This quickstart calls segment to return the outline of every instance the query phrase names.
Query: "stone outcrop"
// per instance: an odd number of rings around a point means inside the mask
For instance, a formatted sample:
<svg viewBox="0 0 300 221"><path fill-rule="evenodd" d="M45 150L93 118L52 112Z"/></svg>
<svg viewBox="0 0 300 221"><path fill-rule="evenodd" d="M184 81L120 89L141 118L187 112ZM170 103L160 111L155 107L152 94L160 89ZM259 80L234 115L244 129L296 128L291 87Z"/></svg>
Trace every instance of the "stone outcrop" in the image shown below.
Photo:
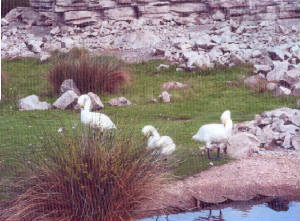
<svg viewBox="0 0 300 221"><path fill-rule="evenodd" d="M108 103L112 106L117 106L121 107L122 106L126 106L131 105L131 102L124 97L117 97L119 98L114 98L109 101Z"/></svg>
<svg viewBox="0 0 300 221"><path fill-rule="evenodd" d="M6 17L1 20L2 28L1 54L3 58L10 58L32 56L40 57L41 61L48 59L50 52L55 50L68 51L75 46L79 47L83 45L92 52L106 51L115 52L127 61L141 61L158 56L178 65L176 71L210 68L221 65L231 66L243 63L250 63L254 65L254 77L246 78L245 83L251 88L258 91L269 90L279 96L300 96L300 81L298 72L300 60L299 19L300 15L299 10L300 0L280 1L267 0L262 2L255 0L234 1L230 2L226 0L218 1L209 0L204 2L171 1L114 1L110 0L98 1L85 0L71 1L54 1L51 7L39 8L38 1L33 1L32 8L17 8L8 13ZM60 25L52 28L36 27L31 26L41 25L41 13L50 13L59 14L59 20L50 15L42 17L47 24L51 24L51 19ZM44 0L50 5L51 1ZM80 29L75 24L81 25ZM132 9L136 15L134 18Z"/></svg>
<svg viewBox="0 0 300 221"><path fill-rule="evenodd" d="M227 150L227 154L234 158L238 159L246 157L249 157L253 155L253 153L258 152L260 144L258 139L253 135L249 133L245 132L239 132L230 137L228 141Z"/></svg>
<svg viewBox="0 0 300 221"><path fill-rule="evenodd" d="M77 103L78 96L73 90L69 90L65 92L53 103L53 105L55 108L64 110L67 109L72 109Z"/></svg>
<svg viewBox="0 0 300 221"><path fill-rule="evenodd" d="M258 147L262 148L262 150L267 150L276 148L288 150L300 150L299 144L300 134L300 110L287 108L286 107L268 111L256 116L254 120L237 124L234 129L234 133L248 133L255 137L259 143Z"/></svg>
<svg viewBox="0 0 300 221"><path fill-rule="evenodd" d="M28 96L19 100L18 102L18 106L19 110L23 111L24 110L47 110L51 108L51 104L49 104L46 102L42 102L40 101L38 96L36 95L31 95L29 96Z"/></svg>
<svg viewBox="0 0 300 221"><path fill-rule="evenodd" d="M159 96L158 98L162 100L162 102L166 103L170 103L171 101L171 97L173 96L166 91L163 91Z"/></svg>
<svg viewBox="0 0 300 221"><path fill-rule="evenodd" d="M61 85L60 88L60 94L62 94L68 91L69 90L73 90L71 91L75 92L79 97L81 93L80 92L75 83L72 79L66 79L68 80L64 80Z"/></svg>
<svg viewBox="0 0 300 221"><path fill-rule="evenodd" d="M251 0L232 1L224 0L216 1L214 0L200 1L164 0L166 1L150 0L100 0L102 1L89 0L30 0L30 5L35 11L43 13L58 14L63 23L77 25L88 25L103 20L113 20L118 21L133 20L140 17L151 20L174 20L179 23L186 23L201 24L216 21L222 21L232 17L242 18L248 20L268 20L294 18L299 18L300 6L298 0L265 0L267 1Z"/></svg>
<svg viewBox="0 0 300 221"><path fill-rule="evenodd" d="M92 92L89 92L88 95L91 99L92 103L92 106L91 111L95 111L100 110L104 108L104 106L99 96Z"/></svg>

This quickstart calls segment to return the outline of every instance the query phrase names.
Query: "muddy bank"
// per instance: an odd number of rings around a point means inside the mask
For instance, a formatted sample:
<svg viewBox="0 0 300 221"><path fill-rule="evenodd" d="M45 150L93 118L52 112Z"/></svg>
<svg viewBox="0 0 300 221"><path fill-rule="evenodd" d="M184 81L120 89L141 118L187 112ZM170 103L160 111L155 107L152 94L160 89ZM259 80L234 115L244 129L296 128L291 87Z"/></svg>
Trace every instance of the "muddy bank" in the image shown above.
<svg viewBox="0 0 300 221"><path fill-rule="evenodd" d="M149 199L143 203L138 213L145 217L154 215L175 213L205 208L211 204L250 200L265 197L287 197L290 199L300 199L300 158L293 156L273 156L264 155L238 160L221 166L217 166L193 176L179 181L175 181L164 185L161 189L154 191Z"/></svg>

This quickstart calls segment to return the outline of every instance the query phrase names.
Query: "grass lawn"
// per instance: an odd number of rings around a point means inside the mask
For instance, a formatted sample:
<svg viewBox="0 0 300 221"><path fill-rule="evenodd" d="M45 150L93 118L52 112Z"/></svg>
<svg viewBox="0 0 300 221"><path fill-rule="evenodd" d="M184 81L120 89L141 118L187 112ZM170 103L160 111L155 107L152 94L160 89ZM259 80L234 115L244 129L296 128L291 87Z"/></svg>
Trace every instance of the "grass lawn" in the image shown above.
<svg viewBox="0 0 300 221"><path fill-rule="evenodd" d="M102 112L108 115L117 126L117 136L129 136L138 141L144 139L140 131L144 125L150 124L156 127L161 135L168 135L172 137L177 145L175 156L179 162L174 169L174 174L181 177L194 174L210 167L209 162L200 152L198 148L199 144L190 138L197 132L200 126L207 123L220 122L220 114L227 109L231 110L233 123L253 119L254 115L269 110L284 106L295 108L297 99L292 97L284 98L274 97L267 93L257 94L241 86L226 85L226 81L240 81L246 75L251 74L252 69L248 66L239 66L228 68L217 68L209 71L177 72L174 65L168 70L156 71L156 67L163 62L155 60L147 62L131 65L132 75L131 84L121 92L117 94L106 94L100 96L105 106ZM0 158L2 162L2 176L8 176L6 166L13 164L12 157L18 153L29 157L31 149L47 134L56 133L57 129L61 127L71 131L72 126L78 127L80 123L80 115L78 111L72 110L24 111L17 111L17 100L32 94L38 95L42 101L54 102L58 95L51 94L51 88L45 77L47 71L50 67L49 63L41 63L33 58L13 60L2 60L2 69L6 74L6 80L2 85L2 100L0 104ZM168 81L177 81L190 84L190 89L171 91L173 101L169 104L159 103L151 103L151 98L157 98L161 91L162 84ZM106 103L111 97L124 96L134 104L127 107L111 107ZM220 161L215 164L225 163L227 161Z"/></svg>

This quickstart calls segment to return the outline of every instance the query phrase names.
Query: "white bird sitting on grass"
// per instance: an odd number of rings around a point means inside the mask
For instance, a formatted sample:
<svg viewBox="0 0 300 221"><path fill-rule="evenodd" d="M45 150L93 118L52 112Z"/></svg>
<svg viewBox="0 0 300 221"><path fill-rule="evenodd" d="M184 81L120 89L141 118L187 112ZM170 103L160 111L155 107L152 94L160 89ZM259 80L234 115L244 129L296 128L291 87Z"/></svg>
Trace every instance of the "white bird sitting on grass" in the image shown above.
<svg viewBox="0 0 300 221"><path fill-rule="evenodd" d="M216 158L212 158L210 157L210 153L209 151L211 147L211 143L213 142L217 143L226 142L231 135L233 126L233 123L231 119L231 114L229 110L226 110L221 116L221 120L222 124L208 124L201 126L197 133L192 137L192 139L198 141L207 143L206 144L206 146L208 155L208 159L213 160L220 160L220 147L218 147L217 157Z"/></svg>
<svg viewBox="0 0 300 221"><path fill-rule="evenodd" d="M106 131L107 130L117 129L115 125L107 115L101 113L93 112L90 111L92 102L90 97L89 96L85 94L86 95L81 95L78 99L78 104L80 105L81 111L81 122L86 125L94 129L98 129L102 132Z"/></svg>
<svg viewBox="0 0 300 221"><path fill-rule="evenodd" d="M148 149L159 149L160 154L163 155L169 155L173 153L175 151L176 147L176 146L171 137L167 136L160 136L156 129L156 128L151 125L148 125L143 127L142 132L148 139L147 146Z"/></svg>

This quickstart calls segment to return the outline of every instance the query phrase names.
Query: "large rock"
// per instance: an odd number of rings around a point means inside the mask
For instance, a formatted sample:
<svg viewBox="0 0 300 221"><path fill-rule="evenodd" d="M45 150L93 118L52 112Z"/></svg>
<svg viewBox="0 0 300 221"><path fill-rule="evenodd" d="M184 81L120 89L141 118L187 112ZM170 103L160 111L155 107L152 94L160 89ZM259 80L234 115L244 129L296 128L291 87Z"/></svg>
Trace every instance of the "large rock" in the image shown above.
<svg viewBox="0 0 300 221"><path fill-rule="evenodd" d="M248 77L244 79L244 83L245 85L253 90L255 90L261 88L263 89L264 88L266 84L266 80L262 78L258 75L255 75Z"/></svg>
<svg viewBox="0 0 300 221"><path fill-rule="evenodd" d="M233 135L228 139L227 152L231 157L239 159L241 158L248 157L252 156L253 153L259 151L260 142L259 141L255 136L249 133L244 132L240 132L238 133Z"/></svg>
<svg viewBox="0 0 300 221"><path fill-rule="evenodd" d="M294 96L298 96L299 98L300 94L300 82L298 82L292 85L292 95Z"/></svg>
<svg viewBox="0 0 300 221"><path fill-rule="evenodd" d="M267 65L262 65L256 64L257 65L254 65L255 72L256 74L263 73L261 74L266 74L272 70L271 66Z"/></svg>
<svg viewBox="0 0 300 221"><path fill-rule="evenodd" d="M88 95L91 98L92 104L91 112L92 111L100 110L104 108L104 106L99 96L98 96L94 93L93 92L89 92Z"/></svg>
<svg viewBox="0 0 300 221"><path fill-rule="evenodd" d="M188 68L198 67L201 68L205 69L206 68L211 68L215 65L211 62L209 55L208 54L201 51L198 52L194 51L185 51L187 52L183 52L183 56L187 61L186 63Z"/></svg>
<svg viewBox="0 0 300 221"><path fill-rule="evenodd" d="M121 7L123 8L119 8L109 9L104 11L104 16L108 18L108 19L117 20L134 20L132 19L136 18L136 14L133 8L131 7Z"/></svg>
<svg viewBox="0 0 300 221"><path fill-rule="evenodd" d="M131 49L135 49L151 47L155 46L155 45L161 41L159 35L158 37L155 33L148 31L137 31L135 32L129 33L117 38L115 41L115 46L120 47L127 47Z"/></svg>
<svg viewBox="0 0 300 221"><path fill-rule="evenodd" d="M276 83L270 82L266 84L266 89L270 91L274 91L277 87L278 85Z"/></svg>
<svg viewBox="0 0 300 221"><path fill-rule="evenodd" d="M291 138L291 142L292 146L295 150L300 151L300 136L298 135L293 136Z"/></svg>
<svg viewBox="0 0 300 221"><path fill-rule="evenodd" d="M31 95L29 96L28 96L19 100L18 102L18 106L19 110L23 111L24 110L47 110L51 108L51 104L46 103L48 102L43 102L39 101L39 97L35 95Z"/></svg>
<svg viewBox="0 0 300 221"><path fill-rule="evenodd" d="M17 7L13 9L6 14L5 18L9 23L22 21L24 23L31 26L36 23L39 19L39 13L29 7Z"/></svg>
<svg viewBox="0 0 300 221"><path fill-rule="evenodd" d="M78 95L72 90L68 90L59 97L53 104L53 105L55 108L64 110L65 109L72 109L77 103Z"/></svg>
<svg viewBox="0 0 300 221"><path fill-rule="evenodd" d="M171 96L167 91L163 91L161 94L160 96L159 94L159 99L160 99L165 103L170 103L171 102L171 98L172 94Z"/></svg>
<svg viewBox="0 0 300 221"><path fill-rule="evenodd" d="M167 90L178 89L184 89L188 87L188 86L189 85L178 82L167 82L162 85L162 90L166 90L167 92Z"/></svg>
<svg viewBox="0 0 300 221"><path fill-rule="evenodd" d="M91 24L97 22L100 16L97 12L89 11L68 11L64 13L64 22L65 20L66 24L79 25L86 25Z"/></svg>
<svg viewBox="0 0 300 221"><path fill-rule="evenodd" d="M286 81L289 85L292 85L298 82L300 82L300 65L297 66L297 67L291 70L287 71L284 75L282 80Z"/></svg>
<svg viewBox="0 0 300 221"><path fill-rule="evenodd" d="M80 96L80 92L75 83L72 79L66 79L68 80L64 80L60 87L60 94L62 94L68 91L68 90L72 90L73 91L79 96Z"/></svg>
<svg viewBox="0 0 300 221"><path fill-rule="evenodd" d="M288 70L289 63L285 61L284 62L280 62L276 61L275 63L274 61L274 69L268 73L266 77L268 81L273 81L277 82L284 79L284 76L285 74Z"/></svg>
<svg viewBox="0 0 300 221"><path fill-rule="evenodd" d="M131 105L131 102L124 97L117 97L119 98L115 98L111 99L108 103L112 106L120 106L118 107L122 106L126 106Z"/></svg>
<svg viewBox="0 0 300 221"><path fill-rule="evenodd" d="M291 95L291 90L285 87L281 86L277 87L279 88L276 88L275 92L275 96L287 96Z"/></svg>
<svg viewBox="0 0 300 221"><path fill-rule="evenodd" d="M44 42L38 39L29 39L25 41L25 43L28 49L33 52L35 53L39 53L43 50L40 48L42 48L44 44Z"/></svg>
<svg viewBox="0 0 300 221"><path fill-rule="evenodd" d="M282 48L276 47L268 50L269 55L272 60L276 60L283 61L284 59L284 52L280 49Z"/></svg>
<svg viewBox="0 0 300 221"><path fill-rule="evenodd" d="M170 8L171 11L179 13L189 13L198 12L202 12L206 11L206 5L203 3L196 2L194 3L190 3L189 2L185 3L173 4Z"/></svg>

